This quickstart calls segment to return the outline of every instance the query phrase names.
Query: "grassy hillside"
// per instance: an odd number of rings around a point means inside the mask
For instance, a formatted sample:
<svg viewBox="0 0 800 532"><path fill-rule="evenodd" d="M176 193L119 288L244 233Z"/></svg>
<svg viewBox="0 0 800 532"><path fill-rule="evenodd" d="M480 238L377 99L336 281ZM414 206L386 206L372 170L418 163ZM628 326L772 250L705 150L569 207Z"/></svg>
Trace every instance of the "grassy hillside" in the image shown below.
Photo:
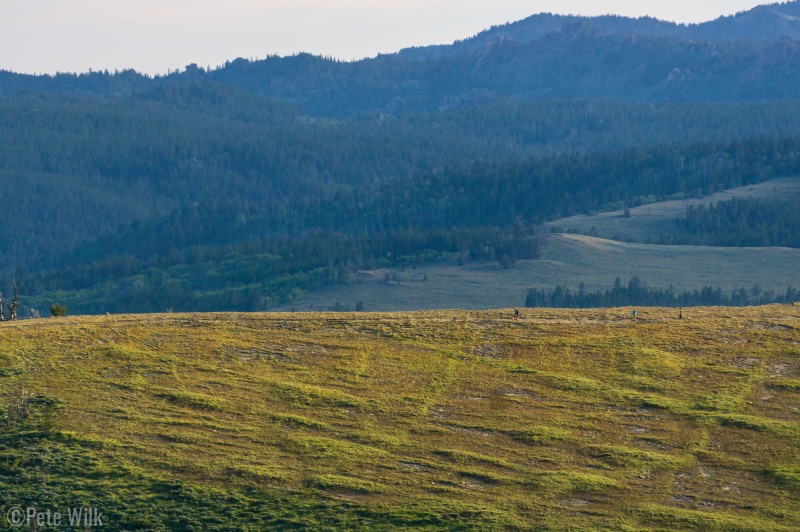
<svg viewBox="0 0 800 532"><path fill-rule="evenodd" d="M115 316L37 320L0 325L0 390L5 414L0 425L0 516L13 506L58 509L78 505L97 506L110 529L262 529L268 527L346 528L389 527L493 529L586 527L624 529L792 530L800 525L800 306L743 309L693 309L679 322L672 310L644 309L634 322L628 310L524 312L521 321L509 319L510 311L395 314L234 314Z"/></svg>
<svg viewBox="0 0 800 532"><path fill-rule="evenodd" d="M582 280L589 290L606 290L612 286L617 275L625 281L635 274L650 286L666 288L671 284L679 291L697 289L707 285L730 290L743 287L748 289L757 284L763 289L784 293L789 286L797 287L800 276L800 250L785 248L730 248L687 246L669 246L626 243L580 235L556 234L548 238L541 259L518 261L511 269L504 269L496 263L468 263L464 265L428 265L406 270L380 270L361 272L355 284L339 285L309 293L281 309L302 311L331 308L335 303L351 308L362 301L368 311L397 311L450 308L476 309L499 308L524 304L526 291L531 287L549 289L566 282L574 290ZM398 274L400 282L387 282L386 275Z"/></svg>
<svg viewBox="0 0 800 532"><path fill-rule="evenodd" d="M799 197L800 193L800 177L786 177L728 190L700 198L667 201L648 204L630 209L630 217L626 217L624 210L620 210L589 215L581 215L565 218L546 224L547 228L555 228L566 231L573 231L609 239L637 242L657 242L663 237L679 236L679 229L675 221L686 216L687 208L711 204L732 199L753 198L768 200L779 200Z"/></svg>

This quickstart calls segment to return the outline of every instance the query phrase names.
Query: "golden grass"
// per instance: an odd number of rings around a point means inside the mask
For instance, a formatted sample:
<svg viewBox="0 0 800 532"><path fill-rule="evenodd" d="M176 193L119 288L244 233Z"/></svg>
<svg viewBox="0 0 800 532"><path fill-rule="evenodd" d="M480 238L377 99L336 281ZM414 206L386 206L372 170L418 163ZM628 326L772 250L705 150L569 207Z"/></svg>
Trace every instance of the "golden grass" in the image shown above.
<svg viewBox="0 0 800 532"><path fill-rule="evenodd" d="M55 425L60 438L90 442L95 459L125 466L128 474L164 476L230 493L237 490L306 494L321 501L344 501L357 517L361 508L386 511L384 525L416 522L399 517L404 511L437 512L436 526L452 526L465 516L498 528L547 528L788 529L800 527L798 476L800 443L800 306L774 306L750 309L694 308L680 322L672 309L643 309L635 322L626 309L524 311L521 321L512 320L510 311L373 314L221 314L79 317L21 322L0 325L0 394L10 398L20 387L61 402Z"/></svg>

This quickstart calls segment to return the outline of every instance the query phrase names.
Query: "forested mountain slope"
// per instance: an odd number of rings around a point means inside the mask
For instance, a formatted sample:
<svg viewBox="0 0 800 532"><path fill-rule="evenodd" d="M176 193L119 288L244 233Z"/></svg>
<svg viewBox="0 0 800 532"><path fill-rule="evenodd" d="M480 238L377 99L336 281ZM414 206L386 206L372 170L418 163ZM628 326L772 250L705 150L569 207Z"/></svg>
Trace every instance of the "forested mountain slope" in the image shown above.
<svg viewBox="0 0 800 532"><path fill-rule="evenodd" d="M611 17L578 21L543 15L454 44L449 53L421 60L400 53L349 63L307 55L251 61L239 59L210 71L190 64L184 71L151 78L132 72L28 76L0 72L0 191L7 214L0 225L0 288L7 293L13 280L39 308L58 298L79 312L268 309L325 286L354 282L357 270L410 267L444 261L490 261L507 267L542 254L541 223L566 216L633 207L659 200L692 197L800 173L800 44L764 31L756 40L739 38L761 18L779 11L787 25L797 4L761 8L702 26L706 30L737 24L726 39L694 39L680 33L701 28ZM731 219L743 206L688 221L697 237L680 242L715 245L722 235L743 233ZM774 235L749 234L747 243L795 245L800 227L787 220L797 211L791 203L768 215Z"/></svg>
<svg viewBox="0 0 800 532"><path fill-rule="evenodd" d="M797 2L760 7L743 14L693 26L676 25L645 18L602 17L592 18L538 15L520 22L496 28L450 46L416 49L354 62L345 62L304 54L255 60L238 59L209 70L190 64L185 70L151 79L131 71L33 76L0 72L0 96L32 91L81 94L130 95L164 86L212 82L298 103L307 114L342 117L374 112L410 114L509 97L525 99L612 98L643 100L719 101L792 99L800 96L800 47L794 38L798 37Z"/></svg>
<svg viewBox="0 0 800 532"><path fill-rule="evenodd" d="M590 27L602 32L653 37L665 37L700 40L729 41L743 40L750 41L772 41L788 38L796 40L800 37L800 2L793 1L764 5L729 16L723 16L711 21L692 24L682 24L664 21L649 17L632 18L613 15L596 16L592 17L541 13L516 22L495 26L473 37L458 41L450 45L423 46L405 49L399 53L405 57L425 60L444 56L464 54L498 41L512 41L525 44L533 42L549 34L559 32L566 28L578 26Z"/></svg>
<svg viewBox="0 0 800 532"><path fill-rule="evenodd" d="M496 261L508 268L518 260L536 258L541 250L536 227L541 222L571 214L642 203L658 199L693 196L800 172L800 143L799 139L766 139L629 149L595 154L554 155L509 163L485 162L453 164L412 177L387 178L368 187L339 186L324 202L309 205L304 194L285 200L250 202L244 197L219 198L175 208L169 215L133 223L96 240L80 245L48 271L18 277L28 293L80 290L67 296L84 312L177 309L264 309L297 297L302 291L354 280L355 270L392 266L409 266L456 257L463 261Z"/></svg>
<svg viewBox="0 0 800 532"><path fill-rule="evenodd" d="M599 161L611 157L622 164L629 156L589 155L594 153L687 142L800 135L800 107L792 104L676 104L658 105L600 101L551 104L502 101L490 105L394 119L382 116L337 122L309 120L293 106L240 91L212 85L165 88L134 97L26 95L0 100L0 170L3 198L13 198L13 214L0 227L0 252L7 259L5 267L33 271L64 263L66 253L78 252L82 260L98 255L77 246L148 220L169 219L195 204L201 218L213 221L214 236L200 224L191 229L204 232L199 243L219 244L319 228L353 231L376 225L392 227L384 207L406 200L394 195L398 187L414 193L412 202L447 194L449 176L463 181L465 169L476 177L491 172L501 175L542 172L512 162L560 154L561 166L574 158ZM627 198L619 191L606 198L561 209L595 208ZM458 225L481 225L481 221L463 212L453 212ZM657 148L662 157L688 157L683 148ZM475 183L464 182L456 187L457 193L473 197ZM160 239L161 246L180 248L190 242L181 237L177 242ZM532 223L550 215L530 210L522 216ZM552 167L546 180L560 181L558 167ZM695 191L677 183L669 193ZM510 224L517 215L511 214L492 223ZM654 190L632 191L630 195L653 194ZM727 149L721 145L707 148L708 152ZM603 165L612 174L615 162ZM407 207L421 212L422 203ZM520 187L525 180L513 179Z"/></svg>

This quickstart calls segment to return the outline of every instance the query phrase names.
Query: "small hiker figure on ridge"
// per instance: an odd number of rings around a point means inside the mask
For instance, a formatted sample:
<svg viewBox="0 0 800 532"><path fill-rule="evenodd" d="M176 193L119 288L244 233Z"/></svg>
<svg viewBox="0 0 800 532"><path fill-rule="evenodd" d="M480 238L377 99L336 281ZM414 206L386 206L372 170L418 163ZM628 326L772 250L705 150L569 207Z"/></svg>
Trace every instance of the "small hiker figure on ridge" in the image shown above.
<svg viewBox="0 0 800 532"><path fill-rule="evenodd" d="M514 308L514 318L515 320L519 319L520 315L519 309Z"/></svg>
<svg viewBox="0 0 800 532"><path fill-rule="evenodd" d="M635 320L637 318L637 314L638 312L636 308L634 308L632 312L632 315Z"/></svg>
<svg viewBox="0 0 800 532"><path fill-rule="evenodd" d="M683 311L681 306L679 309L679 319L683 320Z"/></svg>

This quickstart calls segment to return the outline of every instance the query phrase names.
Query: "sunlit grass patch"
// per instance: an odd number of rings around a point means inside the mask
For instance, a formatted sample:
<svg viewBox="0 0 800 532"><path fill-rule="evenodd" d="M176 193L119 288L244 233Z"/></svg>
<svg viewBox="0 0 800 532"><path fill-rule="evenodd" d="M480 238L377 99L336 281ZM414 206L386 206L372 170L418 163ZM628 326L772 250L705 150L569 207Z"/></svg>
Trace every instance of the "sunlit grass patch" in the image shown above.
<svg viewBox="0 0 800 532"><path fill-rule="evenodd" d="M551 495L559 495L574 492L602 492L623 489L623 485L617 480L600 474L571 471L549 471L535 473L528 477L526 482L529 488Z"/></svg>
<svg viewBox="0 0 800 532"><path fill-rule="evenodd" d="M146 351L129 346L115 345L110 345L99 349L99 352L110 359L117 361L121 361L131 363L141 361L145 361L152 358L152 354Z"/></svg>
<svg viewBox="0 0 800 532"><path fill-rule="evenodd" d="M352 477L348 477L340 475L318 475L309 481L309 485L328 491L350 493L365 495L383 493L388 489L378 483Z"/></svg>
<svg viewBox="0 0 800 532"><path fill-rule="evenodd" d="M626 353L626 359L620 368L623 371L639 375L645 375L663 378L674 378L679 376L684 367L684 363L681 357L673 353L668 352L664 350L650 347L641 347L630 353Z"/></svg>
<svg viewBox="0 0 800 532"><path fill-rule="evenodd" d="M312 419L308 417L294 414L273 413L269 416L275 421L286 426L298 428L310 429L327 430L331 429L328 425L322 422Z"/></svg>
<svg viewBox="0 0 800 532"><path fill-rule="evenodd" d="M295 434L286 434L280 443L282 449L304 459L315 460L332 459L335 463L364 462L383 459L388 457L389 453L380 448L321 436L310 436Z"/></svg>
<svg viewBox="0 0 800 532"><path fill-rule="evenodd" d="M278 386L281 398L290 403L310 405L319 404L335 407L360 408L365 405L364 401L359 398L340 391L327 388L299 383L295 383L281 382Z"/></svg>
<svg viewBox="0 0 800 532"><path fill-rule="evenodd" d="M737 427L754 431L765 432L777 435L790 436L800 436L800 425L779 420L740 414L726 414L711 417L723 426Z"/></svg>
<svg viewBox="0 0 800 532"><path fill-rule="evenodd" d="M787 467L776 467L767 469L765 473L772 481L780 485L789 489L800 489L800 466L789 466Z"/></svg>
<svg viewBox="0 0 800 532"><path fill-rule="evenodd" d="M650 451L628 447L621 446L599 445L590 445L586 447L589 455L602 460L613 466L629 468L676 468L685 466L692 462L692 458L687 456L674 455L661 452Z"/></svg>

